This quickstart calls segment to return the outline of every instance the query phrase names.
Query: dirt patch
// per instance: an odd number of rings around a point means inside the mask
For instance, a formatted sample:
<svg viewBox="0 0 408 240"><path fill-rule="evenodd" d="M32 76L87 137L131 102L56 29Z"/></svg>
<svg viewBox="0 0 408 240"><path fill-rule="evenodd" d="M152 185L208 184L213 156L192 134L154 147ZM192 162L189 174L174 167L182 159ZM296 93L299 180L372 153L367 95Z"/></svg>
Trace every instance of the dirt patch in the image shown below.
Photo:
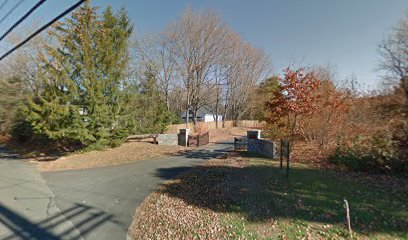
<svg viewBox="0 0 408 240"><path fill-rule="evenodd" d="M247 135L247 131L251 129L251 128L234 127L232 128L219 129L213 130L209 130L210 140L211 143L221 142L224 141L232 140L235 138L233 137L245 136Z"/></svg>
<svg viewBox="0 0 408 240"><path fill-rule="evenodd" d="M184 147L178 146L173 146L157 145L146 142L128 142L117 148L111 148L101 151L93 151L85 153L79 153L62 157L52 161L38 161L38 167L40 171L60 171L74 169L81 169L99 167L108 166L148 159L177 152L185 149Z"/></svg>

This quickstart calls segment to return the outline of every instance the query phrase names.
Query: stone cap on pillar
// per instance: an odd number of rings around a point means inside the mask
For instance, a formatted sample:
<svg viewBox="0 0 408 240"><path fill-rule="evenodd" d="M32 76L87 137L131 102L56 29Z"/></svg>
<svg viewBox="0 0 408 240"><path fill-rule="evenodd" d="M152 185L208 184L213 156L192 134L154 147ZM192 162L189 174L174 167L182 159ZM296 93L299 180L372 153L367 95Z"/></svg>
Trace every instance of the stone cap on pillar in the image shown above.
<svg viewBox="0 0 408 240"><path fill-rule="evenodd" d="M187 128L185 129L179 129L179 133L183 133L186 134L187 132L187 135L190 131L191 130Z"/></svg>
<svg viewBox="0 0 408 240"><path fill-rule="evenodd" d="M253 130L249 130L248 129L247 134L248 139L259 139L261 138L260 133L261 135L261 130L251 129Z"/></svg>

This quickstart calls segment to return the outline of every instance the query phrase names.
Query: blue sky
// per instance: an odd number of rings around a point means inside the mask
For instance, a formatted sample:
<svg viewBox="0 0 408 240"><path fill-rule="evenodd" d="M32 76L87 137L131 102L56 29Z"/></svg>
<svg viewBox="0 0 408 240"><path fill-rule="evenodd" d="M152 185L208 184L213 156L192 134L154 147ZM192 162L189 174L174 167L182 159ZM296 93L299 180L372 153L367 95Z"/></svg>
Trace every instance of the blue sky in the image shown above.
<svg viewBox="0 0 408 240"><path fill-rule="evenodd" d="M168 22L174 19L181 14L187 5L195 9L215 9L229 25L245 39L257 47L262 47L269 54L273 64L275 72L280 73L283 68L293 62L305 65L328 64L334 65L339 78L345 78L355 73L358 81L372 88L380 81L380 72L376 71L378 58L377 47L381 40L408 10L408 0L287 0L253 0L249 1L215 0L191 0L187 1L169 0L152 0L148 1L132 0L119 0L115 1L101 0L93 0L91 5L105 7L110 3L114 8L125 7L138 33L149 33L163 30ZM39 25L44 23L76 1L74 0L48 0L45 5L16 31L28 30L34 21ZM24 0L23 4L5 21L0 24L0 31L3 31L38 0ZM7 10L20 0L9 0L7 4L0 12L0 18L6 14ZM0 45L0 51L4 51L4 45Z"/></svg>

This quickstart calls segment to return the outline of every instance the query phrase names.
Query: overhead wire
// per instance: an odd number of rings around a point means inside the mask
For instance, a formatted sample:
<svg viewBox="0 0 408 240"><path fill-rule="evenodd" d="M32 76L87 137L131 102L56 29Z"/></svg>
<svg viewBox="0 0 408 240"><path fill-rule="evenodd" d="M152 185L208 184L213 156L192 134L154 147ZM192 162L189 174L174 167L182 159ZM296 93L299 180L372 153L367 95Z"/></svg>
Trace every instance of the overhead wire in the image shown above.
<svg viewBox="0 0 408 240"><path fill-rule="evenodd" d="M0 23L1 25L17 8L26 0L21 0L19 1L7 12L3 18L1 18Z"/></svg>
<svg viewBox="0 0 408 240"><path fill-rule="evenodd" d="M2 4L0 6L0 13L1 11L7 3L8 1L9 0L4 0Z"/></svg>
<svg viewBox="0 0 408 240"><path fill-rule="evenodd" d="M38 8L47 1L45 0L40 0L27 12L15 23L2 35L0 37L0 41L1 41L12 31L22 22Z"/></svg>
<svg viewBox="0 0 408 240"><path fill-rule="evenodd" d="M49 22L44 25L25 39L18 44L0 57L0 61L1 61L9 55L25 44L29 41L36 36L63 17L71 12L77 8L83 3L87 0L80 0L75 4L70 7Z"/></svg>

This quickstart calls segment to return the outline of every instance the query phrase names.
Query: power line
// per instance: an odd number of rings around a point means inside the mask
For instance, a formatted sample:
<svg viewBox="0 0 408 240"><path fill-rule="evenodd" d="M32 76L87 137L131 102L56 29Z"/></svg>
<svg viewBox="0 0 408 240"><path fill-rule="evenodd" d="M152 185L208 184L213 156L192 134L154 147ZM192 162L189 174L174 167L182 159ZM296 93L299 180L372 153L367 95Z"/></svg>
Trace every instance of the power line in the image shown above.
<svg viewBox="0 0 408 240"><path fill-rule="evenodd" d="M9 15L11 15L24 1L25 0L21 0L17 2L6 14L0 21L0 23L1 25L3 21L9 17Z"/></svg>
<svg viewBox="0 0 408 240"><path fill-rule="evenodd" d="M7 4L8 0L4 0L0 7L0 11L3 9L6 4Z"/></svg>
<svg viewBox="0 0 408 240"><path fill-rule="evenodd" d="M47 0L41 0L36 4L23 16L12 26L0 37L0 41L1 41L15 28L31 14Z"/></svg>
<svg viewBox="0 0 408 240"><path fill-rule="evenodd" d="M52 20L46 24L44 25L39 29L24 40L11 49L0 57L0 61L1 61L16 50L25 44L40 33L50 26L56 22L61 18L68 14L72 11L74 10L87 0L81 0L60 14Z"/></svg>

